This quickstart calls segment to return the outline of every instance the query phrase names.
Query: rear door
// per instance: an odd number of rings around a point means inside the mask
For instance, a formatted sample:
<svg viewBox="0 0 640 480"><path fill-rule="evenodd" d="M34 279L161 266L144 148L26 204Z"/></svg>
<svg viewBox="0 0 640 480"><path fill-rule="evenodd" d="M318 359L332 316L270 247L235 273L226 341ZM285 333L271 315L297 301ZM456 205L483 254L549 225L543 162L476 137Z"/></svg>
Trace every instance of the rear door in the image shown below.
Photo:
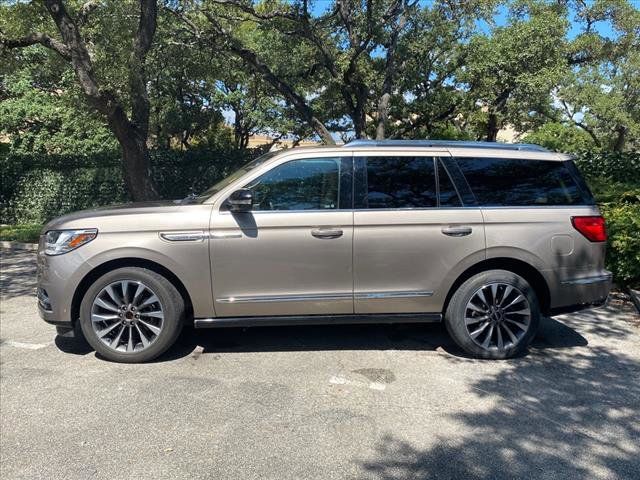
<svg viewBox="0 0 640 480"><path fill-rule="evenodd" d="M485 242L482 212L474 206L467 208L442 161L449 158L448 152L395 152L391 153L383 151L355 153L354 209L354 308L356 313L427 313L440 312L451 281L452 272L460 269L460 265L484 259Z"/></svg>

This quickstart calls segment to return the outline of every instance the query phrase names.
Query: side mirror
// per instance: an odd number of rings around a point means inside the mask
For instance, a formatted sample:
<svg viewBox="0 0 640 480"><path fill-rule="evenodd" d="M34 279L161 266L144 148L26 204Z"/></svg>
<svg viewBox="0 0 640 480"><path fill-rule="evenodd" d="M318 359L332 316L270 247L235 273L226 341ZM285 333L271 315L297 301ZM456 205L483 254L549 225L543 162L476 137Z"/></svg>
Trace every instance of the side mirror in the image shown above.
<svg viewBox="0 0 640 480"><path fill-rule="evenodd" d="M229 197L227 201L229 208L230 212L246 212L251 211L253 203L253 196L251 190L247 189L240 189L233 192Z"/></svg>

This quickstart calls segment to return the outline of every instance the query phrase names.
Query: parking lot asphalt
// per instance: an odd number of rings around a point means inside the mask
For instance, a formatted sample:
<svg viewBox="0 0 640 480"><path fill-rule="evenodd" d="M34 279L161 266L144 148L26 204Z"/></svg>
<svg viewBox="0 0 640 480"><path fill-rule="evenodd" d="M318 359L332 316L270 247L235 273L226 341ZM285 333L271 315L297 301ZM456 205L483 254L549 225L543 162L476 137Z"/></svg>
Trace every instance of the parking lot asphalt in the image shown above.
<svg viewBox="0 0 640 480"><path fill-rule="evenodd" d="M529 354L509 361L483 361L467 358L454 346L441 325L346 326L282 327L196 331L187 328L176 346L155 363L136 365L114 364L101 359L80 341L60 337L38 317L34 293L35 258L32 252L2 250L0 325L0 478L5 479L158 479L171 478L226 479L437 478L636 479L640 477L640 319L629 304L616 300L607 307L545 320Z"/></svg>

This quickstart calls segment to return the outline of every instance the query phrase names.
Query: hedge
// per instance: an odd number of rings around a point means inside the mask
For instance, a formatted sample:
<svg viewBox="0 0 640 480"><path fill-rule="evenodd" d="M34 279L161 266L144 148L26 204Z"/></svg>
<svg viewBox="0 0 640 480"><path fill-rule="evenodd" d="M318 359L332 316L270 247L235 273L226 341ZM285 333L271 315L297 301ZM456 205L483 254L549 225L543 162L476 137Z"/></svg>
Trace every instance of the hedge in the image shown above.
<svg viewBox="0 0 640 480"><path fill-rule="evenodd" d="M0 194L0 223L13 224L40 224L52 218L72 211L104 205L126 202L128 197L124 187L120 158L116 151L90 157L74 156L27 156L0 152L0 167L3 173ZM640 286L640 152L609 154L584 152L577 155L576 163L587 179L607 220L609 235L607 266L614 274L615 281L620 285ZM152 172L163 198L181 198L193 191L202 191L260 152L244 154L231 151L190 151L184 152L159 150L152 152Z"/></svg>
<svg viewBox="0 0 640 480"><path fill-rule="evenodd" d="M95 156L32 156L9 154L0 154L0 167L3 173L2 188L0 192L0 224L23 224L44 223L50 219L73 211L105 205L127 202L129 198L124 185L121 162L118 153L106 153ZM177 151L159 150L151 152L152 174L158 186L162 198L172 199L185 197L191 192L203 191L259 153L255 151L240 153L225 151Z"/></svg>

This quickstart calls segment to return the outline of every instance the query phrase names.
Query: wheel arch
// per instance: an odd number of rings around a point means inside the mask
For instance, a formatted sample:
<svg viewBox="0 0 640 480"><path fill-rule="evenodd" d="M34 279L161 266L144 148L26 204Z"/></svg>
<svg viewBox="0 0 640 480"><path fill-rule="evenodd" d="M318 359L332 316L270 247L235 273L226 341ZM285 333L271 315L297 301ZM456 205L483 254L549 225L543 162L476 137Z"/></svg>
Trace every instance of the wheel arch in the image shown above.
<svg viewBox="0 0 640 480"><path fill-rule="evenodd" d="M485 271L498 269L512 272L524 278L533 288L540 303L540 309L543 314L548 314L550 310L551 295L548 283L540 271L530 264L522 260L508 257L497 257L483 260L475 264L460 274L451 286L447 294L443 307L443 314L447 309L452 296L463 283L472 276Z"/></svg>
<svg viewBox="0 0 640 480"><path fill-rule="evenodd" d="M126 267L134 267L145 268L165 277L178 291L185 302L186 314L187 319L193 319L193 306L191 298L185 286L178 276L164 266L151 260L137 257L124 257L105 262L95 267L84 276L77 286L73 295L71 306L71 320L74 326L80 315L80 306L85 294L90 287L98 278L107 273L116 269Z"/></svg>

